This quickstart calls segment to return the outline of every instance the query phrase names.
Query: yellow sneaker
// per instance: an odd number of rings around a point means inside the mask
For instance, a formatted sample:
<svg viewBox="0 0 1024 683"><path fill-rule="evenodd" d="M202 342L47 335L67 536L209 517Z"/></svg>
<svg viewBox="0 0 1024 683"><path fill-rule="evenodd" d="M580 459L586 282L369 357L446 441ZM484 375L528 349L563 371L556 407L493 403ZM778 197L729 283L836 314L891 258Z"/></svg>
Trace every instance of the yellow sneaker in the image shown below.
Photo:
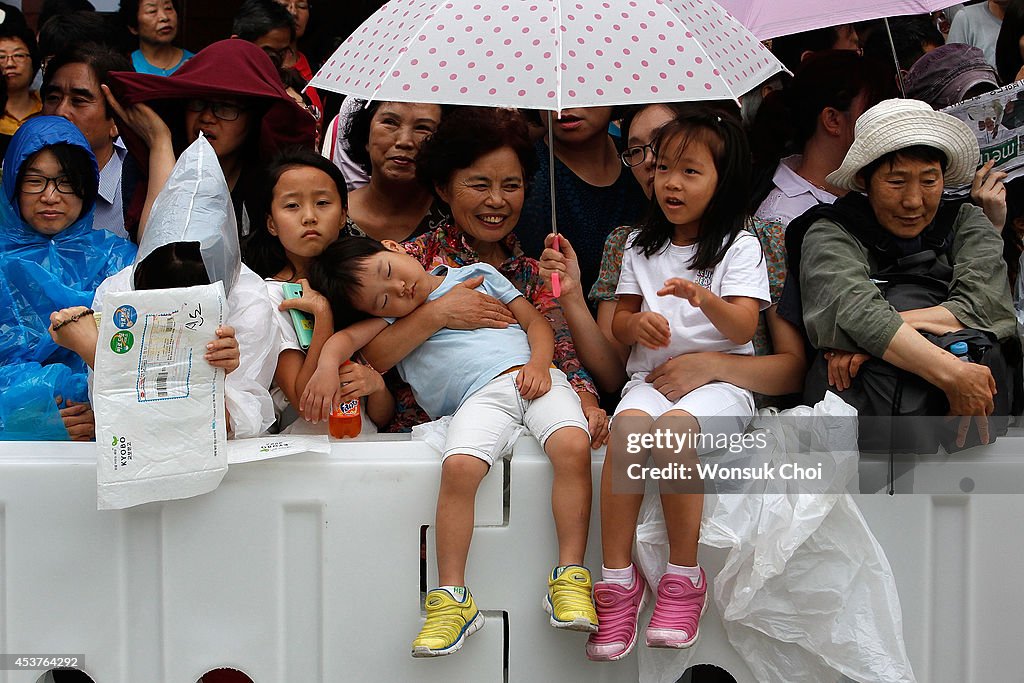
<svg viewBox="0 0 1024 683"><path fill-rule="evenodd" d="M593 633L598 631L598 620L592 597L592 584L590 572L584 567L577 565L568 565L562 568L555 568L548 580L548 591L543 601L543 607L550 616L550 624L556 628Z"/></svg>
<svg viewBox="0 0 1024 683"><path fill-rule="evenodd" d="M484 620L476 605L468 588L458 587L455 592L463 592L459 601L446 589L436 589L429 592L425 599L426 620L419 634L412 644L412 657L430 657L447 655L455 652L461 648L465 639L483 626Z"/></svg>

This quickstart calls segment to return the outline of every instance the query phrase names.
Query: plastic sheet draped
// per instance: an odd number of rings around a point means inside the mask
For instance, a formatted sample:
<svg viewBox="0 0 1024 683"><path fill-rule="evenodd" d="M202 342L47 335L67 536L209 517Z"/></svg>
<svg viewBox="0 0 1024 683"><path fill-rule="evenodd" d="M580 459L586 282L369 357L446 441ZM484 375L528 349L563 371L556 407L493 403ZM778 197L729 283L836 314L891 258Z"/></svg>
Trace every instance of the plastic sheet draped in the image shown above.
<svg viewBox="0 0 1024 683"><path fill-rule="evenodd" d="M179 158L168 181L155 201L141 241L136 264L160 246L176 242L199 242L204 264L212 282L221 281L227 293L226 324L233 327L239 347L240 365L225 379L225 403L230 416L232 438L254 437L266 432L275 421L273 403L269 393L281 345L274 310L270 303L263 280L240 262L240 251L234 213L229 191L214 150L201 135ZM106 280L97 290L93 306L96 311L104 310L103 298L107 293L134 290L134 265L122 270Z"/></svg>
<svg viewBox="0 0 1024 683"><path fill-rule="evenodd" d="M141 239L135 264L141 262L157 248L177 242L198 242L205 266L211 282L221 281L228 295L237 280L241 264L239 242L234 210L229 189L215 152L205 136L201 136L181 154L167 182L155 199Z"/></svg>
<svg viewBox="0 0 1024 683"><path fill-rule="evenodd" d="M701 544L727 549L726 563L719 575L708 579L729 640L758 680L767 683L825 683L849 679L874 683L913 682L915 678L904 647L900 603L889 562L849 494L797 494L793 482L758 482L743 493L706 495ZM856 421L853 409L831 393L812 408L803 406L787 411L761 410L750 426L770 433L766 448L744 453L744 466L800 461L800 452L833 458L826 466L841 485L855 477L858 457ZM657 586L668 559L667 537L656 488L649 489L641 510L637 538L637 562L652 586ZM638 647L641 682L675 683L691 663L693 650L671 651ZM818 418L792 420L788 417Z"/></svg>

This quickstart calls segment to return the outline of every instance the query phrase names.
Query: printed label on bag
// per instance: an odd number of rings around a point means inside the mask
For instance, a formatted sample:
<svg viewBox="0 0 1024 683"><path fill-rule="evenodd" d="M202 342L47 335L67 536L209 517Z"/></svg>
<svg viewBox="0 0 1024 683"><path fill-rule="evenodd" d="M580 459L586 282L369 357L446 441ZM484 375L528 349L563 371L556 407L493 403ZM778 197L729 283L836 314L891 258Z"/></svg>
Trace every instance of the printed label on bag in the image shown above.
<svg viewBox="0 0 1024 683"><path fill-rule="evenodd" d="M137 383L138 401L145 402L185 398L189 396L192 361L192 348L181 339L187 327L195 322L195 317L184 315L181 310L168 313L146 315L142 339Z"/></svg>
<svg viewBox="0 0 1024 683"><path fill-rule="evenodd" d="M123 330L130 328L136 323L137 317L137 311L132 305L122 305L115 310L113 314L113 321L116 327Z"/></svg>
<svg viewBox="0 0 1024 683"><path fill-rule="evenodd" d="M130 351L135 341L133 335L130 331L124 330L116 333L111 337L110 343L110 347L113 352L122 355Z"/></svg>
<svg viewBox="0 0 1024 683"><path fill-rule="evenodd" d="M113 470L116 471L129 467L132 463L133 457L133 451L132 442L123 436L114 435L112 439L111 452L111 458Z"/></svg>

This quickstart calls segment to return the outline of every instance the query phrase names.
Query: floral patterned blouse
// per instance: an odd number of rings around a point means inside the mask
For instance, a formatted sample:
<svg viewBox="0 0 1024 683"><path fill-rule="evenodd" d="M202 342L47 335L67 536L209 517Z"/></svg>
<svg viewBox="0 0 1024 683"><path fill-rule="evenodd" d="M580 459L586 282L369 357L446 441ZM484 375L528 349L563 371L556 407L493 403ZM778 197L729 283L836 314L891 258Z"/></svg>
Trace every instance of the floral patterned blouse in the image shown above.
<svg viewBox="0 0 1024 683"><path fill-rule="evenodd" d="M501 244L510 255L497 269L548 319L554 333L554 364L566 374L571 385L577 393L585 391L598 396L593 381L578 359L561 307L548 290L540 274L539 265L536 259L525 256L515 235L510 233ZM481 262L479 255L467 242L465 233L450 222L445 222L434 230L402 244L408 254L416 258L428 271L440 265L459 267ZM389 387L396 396L396 416L386 431L409 431L413 426L429 420L416 403L408 386L392 382Z"/></svg>
<svg viewBox="0 0 1024 683"><path fill-rule="evenodd" d="M757 236L761 244L766 261L772 303L776 304L781 296L786 276L785 245L785 226L777 221L766 221L754 218L747 229ZM622 226L615 229L606 240L599 271L598 278L589 293L589 299L596 305L603 301L616 301L615 293L618 283L623 253L628 237L636 229L631 226ZM762 312L753 341L756 355L769 355L773 353L765 316Z"/></svg>

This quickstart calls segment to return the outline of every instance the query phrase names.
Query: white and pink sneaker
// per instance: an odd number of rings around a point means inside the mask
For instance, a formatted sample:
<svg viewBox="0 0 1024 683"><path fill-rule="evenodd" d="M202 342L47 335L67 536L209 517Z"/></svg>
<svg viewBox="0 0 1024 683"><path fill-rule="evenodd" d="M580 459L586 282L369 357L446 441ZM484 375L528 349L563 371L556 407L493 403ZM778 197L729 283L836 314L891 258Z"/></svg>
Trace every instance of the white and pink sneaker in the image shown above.
<svg viewBox="0 0 1024 683"><path fill-rule="evenodd" d="M693 646L699 635L699 621L706 608L707 582L702 568L698 588L689 578L671 574L663 575L658 587L654 611L646 632L646 643L648 647L685 649Z"/></svg>

